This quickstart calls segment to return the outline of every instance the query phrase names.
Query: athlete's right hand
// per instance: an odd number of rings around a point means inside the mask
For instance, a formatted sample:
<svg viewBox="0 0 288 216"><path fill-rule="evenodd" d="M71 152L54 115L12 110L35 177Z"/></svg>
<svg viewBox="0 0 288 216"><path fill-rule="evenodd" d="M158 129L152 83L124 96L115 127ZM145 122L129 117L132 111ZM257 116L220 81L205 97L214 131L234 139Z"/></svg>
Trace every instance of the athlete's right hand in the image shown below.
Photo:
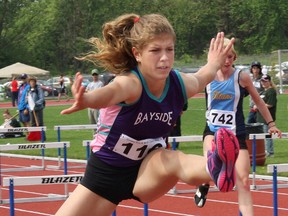
<svg viewBox="0 0 288 216"><path fill-rule="evenodd" d="M75 79L72 86L71 87L72 94L75 100L75 101L70 108L66 109L61 111L61 114L69 114L87 108L85 105L84 100L85 87L82 84L83 78L80 72L77 72L75 76Z"/></svg>

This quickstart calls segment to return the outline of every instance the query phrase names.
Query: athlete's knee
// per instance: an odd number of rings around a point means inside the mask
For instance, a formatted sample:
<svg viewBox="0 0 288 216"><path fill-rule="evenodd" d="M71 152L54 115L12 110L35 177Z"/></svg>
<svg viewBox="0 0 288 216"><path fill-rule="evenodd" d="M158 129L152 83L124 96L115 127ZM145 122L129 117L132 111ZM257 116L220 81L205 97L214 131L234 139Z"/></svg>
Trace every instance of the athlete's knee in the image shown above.
<svg viewBox="0 0 288 216"><path fill-rule="evenodd" d="M239 177L237 186L240 190L241 189L249 191L250 189L250 187L249 176L244 175L246 176L241 176Z"/></svg>
<svg viewBox="0 0 288 216"><path fill-rule="evenodd" d="M158 150L154 150L158 152L155 154L159 154L160 160L163 166L169 175L176 175L176 174L179 169L180 164L179 161L180 158L178 157L182 157L179 155L183 154L182 152L169 150L165 149L160 149Z"/></svg>

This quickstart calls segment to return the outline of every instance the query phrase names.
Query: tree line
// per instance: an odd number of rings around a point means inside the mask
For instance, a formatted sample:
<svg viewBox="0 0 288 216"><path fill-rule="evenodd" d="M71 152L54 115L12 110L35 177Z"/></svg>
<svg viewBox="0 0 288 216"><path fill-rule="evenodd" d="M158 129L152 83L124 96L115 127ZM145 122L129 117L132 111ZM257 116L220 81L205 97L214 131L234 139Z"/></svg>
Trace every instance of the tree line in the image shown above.
<svg viewBox="0 0 288 216"><path fill-rule="evenodd" d="M239 54L258 54L269 53L273 50L288 48L288 13L287 0L244 0L238 1L228 0L133 0L48 0L0 0L0 68L18 62L28 64L48 70L53 74L90 70L92 64L78 61L75 57L92 50L86 40L93 36L101 37L102 25L106 22L125 13L135 13L140 15L151 13L159 13L165 15L174 27L177 36L176 49L176 59L182 59L188 56L198 58L204 55L211 38L219 31L224 31L227 37L236 37L236 48Z"/></svg>

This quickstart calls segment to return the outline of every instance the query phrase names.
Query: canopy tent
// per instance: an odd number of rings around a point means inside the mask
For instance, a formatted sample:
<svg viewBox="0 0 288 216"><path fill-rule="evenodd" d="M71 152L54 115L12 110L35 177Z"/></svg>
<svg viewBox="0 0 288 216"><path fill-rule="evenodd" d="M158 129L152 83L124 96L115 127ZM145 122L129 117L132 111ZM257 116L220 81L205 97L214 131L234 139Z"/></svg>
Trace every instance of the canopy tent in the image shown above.
<svg viewBox="0 0 288 216"><path fill-rule="evenodd" d="M49 73L50 72L36 67L31 66L17 62L17 63L11 65L0 69L0 78L10 78L13 76L17 76L23 74L21 73L25 73L28 75L40 76L41 75L48 75Z"/></svg>

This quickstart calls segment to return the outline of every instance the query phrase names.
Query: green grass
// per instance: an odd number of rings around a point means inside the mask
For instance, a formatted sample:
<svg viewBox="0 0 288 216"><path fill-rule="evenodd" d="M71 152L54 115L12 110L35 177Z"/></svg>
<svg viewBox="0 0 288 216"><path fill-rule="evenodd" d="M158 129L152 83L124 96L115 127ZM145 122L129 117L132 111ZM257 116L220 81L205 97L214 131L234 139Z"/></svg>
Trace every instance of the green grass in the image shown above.
<svg viewBox="0 0 288 216"><path fill-rule="evenodd" d="M52 106L50 107L46 107L44 113L44 121L47 128L46 136L47 138L47 142L57 142L57 131L54 130L54 126L59 125L79 125L88 124L89 122L86 109L73 114L67 115L60 115L60 111L69 106ZM205 99L201 98L194 98L189 100L189 106L187 111L182 115L182 135L201 135L205 124ZM85 149L82 145L82 140L90 140L93 138L93 134L92 130L73 130L69 131L61 131L61 141L70 141L71 145L68 151L68 158L85 159L86 155ZM275 158L267 158L265 166L257 166L257 174L266 174L266 165L273 163L288 163L288 139L274 139L275 149ZM276 122L278 127L284 132L288 132L288 123L287 125L288 117L288 95L278 95L277 114L277 118ZM187 143L181 143L179 150L180 150L186 153L190 153L202 155L202 142L189 142ZM13 144L28 143L24 138L14 138L12 139L0 139L1 144L9 143ZM40 150L26 150L24 151L13 151L13 153L17 153L33 155L40 155ZM44 152L46 156L57 156L57 149L48 149ZM247 116L248 113L248 97L244 101L244 111ZM16 110L11 108L10 110L13 114ZM288 176L288 174L280 174L283 176ZM4 109L0 109L2 114Z"/></svg>

